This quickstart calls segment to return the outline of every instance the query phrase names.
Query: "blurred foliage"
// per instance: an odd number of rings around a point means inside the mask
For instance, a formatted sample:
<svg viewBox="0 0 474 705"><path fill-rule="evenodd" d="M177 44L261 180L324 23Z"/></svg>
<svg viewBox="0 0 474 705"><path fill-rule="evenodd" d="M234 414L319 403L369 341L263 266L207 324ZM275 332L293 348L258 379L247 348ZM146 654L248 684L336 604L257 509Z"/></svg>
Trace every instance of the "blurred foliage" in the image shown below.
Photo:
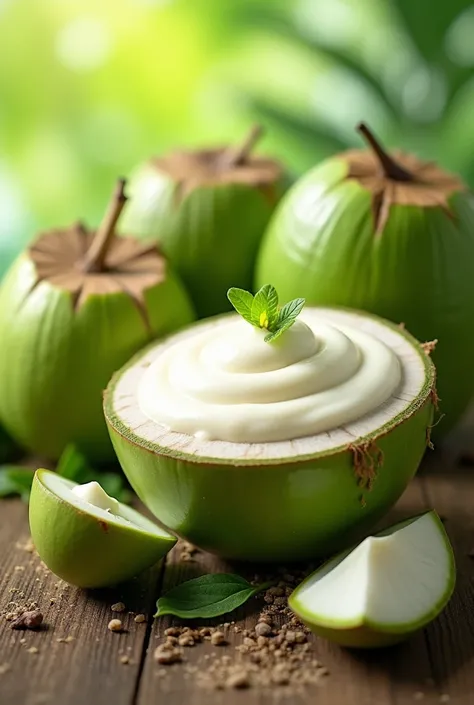
<svg viewBox="0 0 474 705"><path fill-rule="evenodd" d="M437 160L474 184L474 76L474 6L464 0L267 0L67 0L0 0L0 95L0 272L6 267L16 251L39 228L69 223L79 216L97 222L114 179L143 158L177 144L210 143L239 138L251 120L260 119L269 129L263 148L284 160L295 175L332 152L359 143L353 128L363 118L388 142Z"/></svg>

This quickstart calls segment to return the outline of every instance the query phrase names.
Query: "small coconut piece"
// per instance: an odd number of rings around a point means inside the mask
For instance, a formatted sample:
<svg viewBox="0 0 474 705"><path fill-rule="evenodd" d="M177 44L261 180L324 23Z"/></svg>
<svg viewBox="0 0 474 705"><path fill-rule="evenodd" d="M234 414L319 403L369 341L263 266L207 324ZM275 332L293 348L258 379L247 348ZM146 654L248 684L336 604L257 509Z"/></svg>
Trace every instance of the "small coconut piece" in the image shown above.
<svg viewBox="0 0 474 705"><path fill-rule="evenodd" d="M130 237L115 237L115 228L126 200L124 180L119 180L102 222L97 231L88 230L82 223L42 233L19 258L7 274L0 288L0 325L2 352L0 359L0 416L6 428L15 439L38 455L57 459L68 444L75 443L91 460L100 461L114 458L101 409L102 393L112 373L148 342L193 320L193 311L186 292L156 248L146 246Z"/></svg>
<svg viewBox="0 0 474 705"><path fill-rule="evenodd" d="M47 470L38 470L35 474L30 497L29 512L31 534L40 557L50 570L67 582L82 587L98 587L117 584L132 577L155 563L172 548L176 541L174 537L131 508L109 497L100 486L91 488L88 495L84 490L84 486L77 492L78 485ZM112 606L113 611L120 612L124 610L123 602Z"/></svg>
<svg viewBox="0 0 474 705"><path fill-rule="evenodd" d="M345 646L363 648L387 646L403 640L435 618L443 609L451 597L455 582L455 566L453 552L443 525L436 513L431 511L420 516L409 519L366 539L357 546L330 560L306 579L290 596L289 606L315 633Z"/></svg>
<svg viewBox="0 0 474 705"><path fill-rule="evenodd" d="M130 180L130 198L121 223L121 231L133 233L147 243L154 242L158 244L186 285L200 317L221 313L230 308L226 293L230 285L251 289L255 256L263 232L283 190L282 167L274 160L252 154L263 133L262 127L256 124L247 134L241 144L194 151L176 151L161 157L155 157L135 169Z"/></svg>

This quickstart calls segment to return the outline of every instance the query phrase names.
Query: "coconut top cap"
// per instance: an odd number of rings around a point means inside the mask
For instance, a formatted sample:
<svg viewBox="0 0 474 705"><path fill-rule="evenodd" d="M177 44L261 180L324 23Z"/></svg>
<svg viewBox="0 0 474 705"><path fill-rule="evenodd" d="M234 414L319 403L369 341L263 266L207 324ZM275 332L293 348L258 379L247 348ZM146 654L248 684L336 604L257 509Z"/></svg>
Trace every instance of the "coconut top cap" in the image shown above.
<svg viewBox="0 0 474 705"><path fill-rule="evenodd" d="M79 309L90 295L101 295L122 292L130 296L141 312L145 314L144 292L164 280L166 275L166 262L155 246L144 245L131 237L118 238L115 234L115 227L127 199L125 195L125 180L119 180L110 202L102 223L96 231L89 230L80 221L68 228L51 230L41 234L28 249L28 253L35 267L37 277L35 286L44 281L71 293L75 308Z"/></svg>
<svg viewBox="0 0 474 705"><path fill-rule="evenodd" d="M355 179L372 194L372 208L377 235L381 233L386 225L391 205L417 206L422 208L433 207L440 207L451 217L451 211L448 198L457 192L464 191L468 188L459 177L444 171L433 162L422 161L413 155L397 151L392 154L387 153L372 131L362 122L357 129L369 145L370 150L350 150L342 154L348 165L347 179Z"/></svg>
<svg viewBox="0 0 474 705"><path fill-rule="evenodd" d="M272 186L281 178L283 171L281 166L277 161L267 158L253 156L252 151L263 134L262 126L256 125L250 131L240 146L222 147L192 151L178 150L166 155L151 159L152 166L165 173L174 181L178 183L183 195L201 186L213 186L221 184L242 184L264 189Z"/></svg>

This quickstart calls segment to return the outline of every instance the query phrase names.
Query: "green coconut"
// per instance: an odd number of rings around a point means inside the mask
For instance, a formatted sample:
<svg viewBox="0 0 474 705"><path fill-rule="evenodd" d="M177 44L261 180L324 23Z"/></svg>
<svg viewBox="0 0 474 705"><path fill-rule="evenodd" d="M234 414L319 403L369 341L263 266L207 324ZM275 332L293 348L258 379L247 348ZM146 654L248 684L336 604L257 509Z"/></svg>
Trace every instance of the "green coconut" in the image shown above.
<svg viewBox="0 0 474 705"><path fill-rule="evenodd" d="M137 494L165 527L200 547L228 558L264 561L280 561L315 558L352 544L360 533L370 528L400 496L416 470L427 445L435 398L435 369L425 350L403 328L364 313L339 309L307 308L302 315L303 322L315 320L342 328L349 326L371 334L397 352L401 364L402 380L396 394L374 411L351 423L313 436L265 443L224 442L173 432L144 415L138 399L140 380L152 363L174 345L181 346L188 338L226 324L238 315L230 314L192 325L141 352L114 376L104 395L104 411L116 453L126 475ZM221 415L225 418L225 401Z"/></svg>
<svg viewBox="0 0 474 705"><path fill-rule="evenodd" d="M133 509L108 496L96 482L81 486L54 473L46 470L37 470L33 481L29 506L29 517L32 540L40 557L50 570L67 582L79 587L94 588L113 585L129 579L153 565L167 553L176 542L175 538Z"/></svg>
<svg viewBox="0 0 474 705"><path fill-rule="evenodd" d="M442 522L433 510L397 524L366 539L361 543L330 560L312 574L295 589L289 600L289 607L318 635L345 646L359 648L373 648L392 645L407 638L437 617L447 604L454 590L456 572L453 552Z"/></svg>
<svg viewBox="0 0 474 705"><path fill-rule="evenodd" d="M472 266L474 259L474 197L458 177L448 174L431 162L423 162L411 155L401 153L391 157L384 151L364 124L358 127L371 146L369 151L352 150L327 160L302 177L290 190L279 205L264 237L258 258L256 280L257 288L270 279L285 299L303 295L310 304L348 306L369 311L399 323L403 322L411 333L421 340L439 339L433 357L437 370L441 412L445 415L439 427L443 432L452 427L465 409L474 391L473 359L474 281Z"/></svg>
<svg viewBox="0 0 474 705"><path fill-rule="evenodd" d="M104 461L114 457L102 412L102 392L114 371L120 368L134 353L156 337L175 330L193 319L192 307L184 288L157 250L129 238L114 237L114 227L125 202L124 184L121 180L100 228L94 234L79 223L66 230L54 230L42 234L12 266L0 288L0 419L9 433L22 445L38 455L57 459L68 444L75 443L91 460Z"/></svg>
<svg viewBox="0 0 474 705"><path fill-rule="evenodd" d="M269 159L252 156L251 152L261 134L261 128L255 127L241 146L191 151L181 151L147 161L136 169L130 180L130 200L125 210L121 226L123 232L133 234L148 243L159 243L160 247L182 279L190 293L199 318L230 310L226 294L230 286L252 288L255 258L262 235L282 191L282 170L278 163Z"/></svg>

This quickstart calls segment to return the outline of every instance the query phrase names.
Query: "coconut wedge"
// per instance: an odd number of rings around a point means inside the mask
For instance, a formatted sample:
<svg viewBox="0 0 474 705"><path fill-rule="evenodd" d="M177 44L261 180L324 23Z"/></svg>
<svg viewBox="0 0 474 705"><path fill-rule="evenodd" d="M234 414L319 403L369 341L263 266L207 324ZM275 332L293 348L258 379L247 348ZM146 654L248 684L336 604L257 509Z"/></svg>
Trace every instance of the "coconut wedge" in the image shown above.
<svg viewBox="0 0 474 705"><path fill-rule="evenodd" d="M96 482L82 487L47 470L38 470L35 475L30 498L29 515L31 535L38 554L51 571L67 582L80 587L92 588L113 585L131 578L155 563L167 553L176 542L176 538L165 531L133 509L107 496Z"/></svg>
<svg viewBox="0 0 474 705"><path fill-rule="evenodd" d="M278 442L244 443L202 440L194 436L170 431L144 414L137 399L140 381L151 364L171 346L184 344L187 338L223 325L238 317L232 314L201 322L146 349L114 376L105 394L104 409L113 444L124 471L138 495L165 527L204 549L232 558L263 561L292 560L324 556L354 543L361 532L368 530L398 498L415 472L427 445L435 398L435 370L423 347L403 329L376 317L353 311L323 308L304 309L301 319L309 325L314 319L335 325L348 326L372 334L397 353L401 366L402 380L394 395L374 411L344 426L315 435ZM222 415L225 419L226 407L223 402Z"/></svg>
<svg viewBox="0 0 474 705"><path fill-rule="evenodd" d="M455 564L452 548L442 523L434 510L409 519L366 539L357 546L330 560L305 580L292 594L288 605L315 633L345 646L363 648L387 646L403 640L435 618L450 600L455 584Z"/></svg>

